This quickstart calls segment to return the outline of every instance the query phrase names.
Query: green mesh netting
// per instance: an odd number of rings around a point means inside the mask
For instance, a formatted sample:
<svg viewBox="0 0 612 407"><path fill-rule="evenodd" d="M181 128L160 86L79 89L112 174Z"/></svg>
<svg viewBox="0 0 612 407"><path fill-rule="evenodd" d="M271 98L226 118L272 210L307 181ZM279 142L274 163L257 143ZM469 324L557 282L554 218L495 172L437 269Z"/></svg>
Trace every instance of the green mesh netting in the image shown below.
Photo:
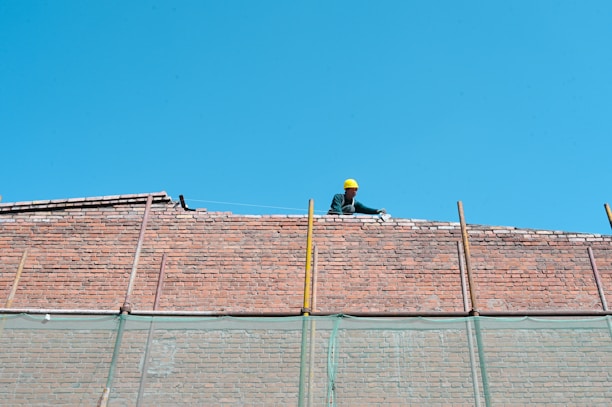
<svg viewBox="0 0 612 407"><path fill-rule="evenodd" d="M107 406L175 406L179 405L296 406L480 405L509 406L538 404L551 405L607 405L612 398L612 334L610 318L359 318L342 316L273 318L191 317L53 317L48 321L40 315L0 315L0 406L98 405L105 389L109 389Z"/></svg>

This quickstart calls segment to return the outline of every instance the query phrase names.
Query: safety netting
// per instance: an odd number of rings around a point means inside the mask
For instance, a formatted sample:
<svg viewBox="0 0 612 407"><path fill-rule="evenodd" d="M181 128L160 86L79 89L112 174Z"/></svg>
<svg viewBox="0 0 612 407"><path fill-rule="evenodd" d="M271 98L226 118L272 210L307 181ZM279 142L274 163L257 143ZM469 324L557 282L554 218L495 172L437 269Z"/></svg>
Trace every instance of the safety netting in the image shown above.
<svg viewBox="0 0 612 407"><path fill-rule="evenodd" d="M608 405L612 397L612 323L610 317L552 318L495 318L481 317L459 318L366 318L341 315L300 317L216 317L80 316L0 315L0 406L90 405L129 406L227 405L246 406L383 406L395 405L464 406L568 405L581 406Z"/></svg>

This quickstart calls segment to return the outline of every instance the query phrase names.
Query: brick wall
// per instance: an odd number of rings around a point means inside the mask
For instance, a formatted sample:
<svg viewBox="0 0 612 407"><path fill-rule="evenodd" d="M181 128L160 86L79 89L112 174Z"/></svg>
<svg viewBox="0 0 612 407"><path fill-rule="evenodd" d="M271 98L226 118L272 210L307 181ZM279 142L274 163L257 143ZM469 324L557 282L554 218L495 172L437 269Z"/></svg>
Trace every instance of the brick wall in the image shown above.
<svg viewBox="0 0 612 407"><path fill-rule="evenodd" d="M163 253L167 256L164 287L159 309L238 312L300 312L303 300L308 216L242 216L203 210L187 211L169 200L165 194L156 194L150 211L131 297L133 310L152 310ZM24 251L28 253L12 304L14 308L106 309L118 310L125 298L144 216L146 196L132 196L92 199L78 203L4 204L0 206L0 299L8 298ZM312 242L317 248L317 309L323 312L463 311L458 246L462 234L458 223L396 219L386 222L370 217L315 216ZM478 308L482 311L562 310L602 310L587 247L592 248L604 289L612 287L612 236L471 225L468 219L472 271L477 288Z"/></svg>

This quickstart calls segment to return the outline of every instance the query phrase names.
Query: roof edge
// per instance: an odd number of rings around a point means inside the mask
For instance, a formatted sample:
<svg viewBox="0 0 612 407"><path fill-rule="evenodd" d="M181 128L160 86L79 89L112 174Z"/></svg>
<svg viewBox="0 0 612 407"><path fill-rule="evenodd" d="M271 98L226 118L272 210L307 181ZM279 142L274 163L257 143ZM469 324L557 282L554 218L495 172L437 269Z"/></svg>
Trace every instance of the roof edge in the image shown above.
<svg viewBox="0 0 612 407"><path fill-rule="evenodd" d="M61 199L51 200L43 200L8 203L0 203L0 214L7 213L35 211L46 211L59 210L71 208L98 207L116 205L146 204L148 198L151 194L154 203L167 203L172 201L170 196L164 191L159 192L137 194L117 195L80 198Z"/></svg>

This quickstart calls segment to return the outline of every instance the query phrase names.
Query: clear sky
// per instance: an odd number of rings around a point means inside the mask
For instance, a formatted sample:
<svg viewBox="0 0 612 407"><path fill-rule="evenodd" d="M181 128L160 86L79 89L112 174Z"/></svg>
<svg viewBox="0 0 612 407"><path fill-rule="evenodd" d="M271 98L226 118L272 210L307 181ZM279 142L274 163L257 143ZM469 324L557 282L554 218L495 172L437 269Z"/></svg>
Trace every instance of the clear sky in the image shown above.
<svg viewBox="0 0 612 407"><path fill-rule="evenodd" d="M394 217L458 222L457 202L462 200L467 223L525 228L611 234L603 203L611 203L612 148L612 0L494 1L419 0L199 1L58 1L0 0L0 5L0 192L2 203L166 191L176 201L182 193L190 207L244 214L305 214L312 198L317 215L327 212L333 194L341 192L344 178L356 178L360 185L358 200L370 207L384 207Z"/></svg>

